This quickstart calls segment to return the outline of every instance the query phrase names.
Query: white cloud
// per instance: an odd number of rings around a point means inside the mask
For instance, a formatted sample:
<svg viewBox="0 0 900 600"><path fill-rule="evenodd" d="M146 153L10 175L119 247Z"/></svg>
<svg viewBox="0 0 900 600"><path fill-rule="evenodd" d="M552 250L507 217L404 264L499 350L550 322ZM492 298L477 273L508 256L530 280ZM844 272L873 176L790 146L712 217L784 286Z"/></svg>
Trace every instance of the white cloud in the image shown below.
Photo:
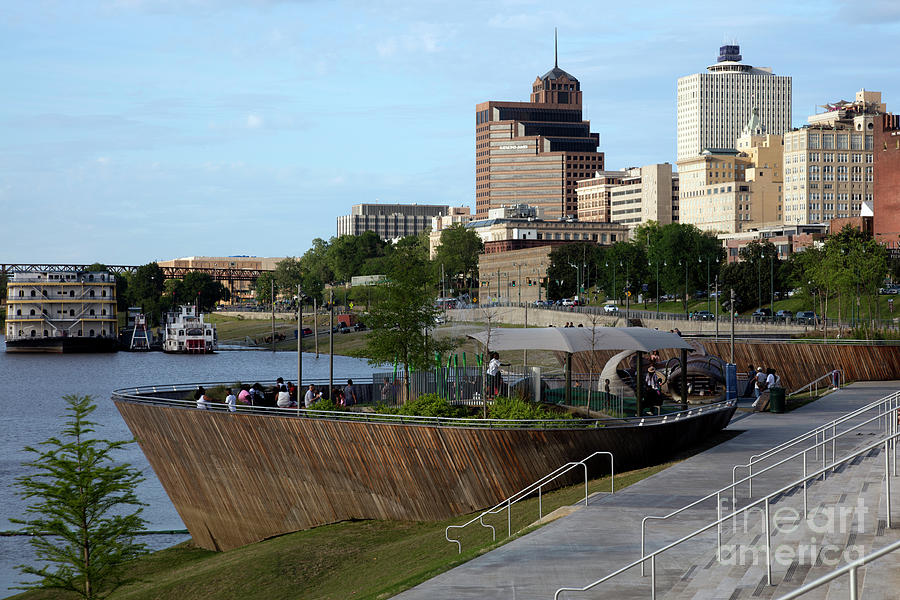
<svg viewBox="0 0 900 600"><path fill-rule="evenodd" d="M256 129L262 127L264 123L263 118L260 116L252 113L247 116L246 127L250 129Z"/></svg>

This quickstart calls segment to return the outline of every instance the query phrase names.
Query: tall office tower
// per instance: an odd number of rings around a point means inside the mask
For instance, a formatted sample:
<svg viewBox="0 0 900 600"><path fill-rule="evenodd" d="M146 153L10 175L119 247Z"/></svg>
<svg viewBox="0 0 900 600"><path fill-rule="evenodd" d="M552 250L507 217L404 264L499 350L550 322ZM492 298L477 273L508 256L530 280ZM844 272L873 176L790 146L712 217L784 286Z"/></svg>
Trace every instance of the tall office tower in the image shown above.
<svg viewBox="0 0 900 600"><path fill-rule="evenodd" d="M488 101L476 105L476 218L486 218L490 208L513 204L526 204L543 209L545 218L552 219L577 215L576 182L604 169L604 154L598 151L599 135L590 131L590 122L582 119L582 94L579 81L572 75L559 68L556 59L554 68L536 79L533 84L530 102L510 102Z"/></svg>
<svg viewBox="0 0 900 600"><path fill-rule="evenodd" d="M841 101L823 105L824 112L809 116L807 125L784 135L784 222L791 224L824 223L833 219L857 217L862 214L864 203L872 204L875 191L874 160L874 130L876 123L886 111L879 92L859 90L853 102Z"/></svg>
<svg viewBox="0 0 900 600"><path fill-rule="evenodd" d="M708 72L689 75L678 79L677 88L677 161L695 157L705 150L734 149L737 139L751 115L751 107L759 107L765 131L779 136L791 128L792 79L788 76L775 76L769 67L753 67L741 62L740 48L736 45L721 46L717 63L706 68Z"/></svg>

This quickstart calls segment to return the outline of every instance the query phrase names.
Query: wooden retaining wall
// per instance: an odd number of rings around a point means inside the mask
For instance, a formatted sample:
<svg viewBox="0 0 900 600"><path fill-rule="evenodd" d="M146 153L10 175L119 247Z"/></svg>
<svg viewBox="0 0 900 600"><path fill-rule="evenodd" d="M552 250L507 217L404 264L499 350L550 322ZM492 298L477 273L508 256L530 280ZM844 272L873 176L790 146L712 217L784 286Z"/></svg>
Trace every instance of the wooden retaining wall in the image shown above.
<svg viewBox="0 0 900 600"><path fill-rule="evenodd" d="M582 459L598 449L615 453L617 471L663 461L679 449L707 437L727 425L734 409L708 412L698 417L639 427L572 429L496 429L441 427L360 422L200 410L113 399L197 544L209 549L225 550L281 534L348 519L438 520L492 506L567 462ZM600 456L591 467L595 475L609 470ZM574 483L581 475L573 471L572 478L561 483Z"/></svg>
<svg viewBox="0 0 900 600"><path fill-rule="evenodd" d="M789 391L796 389L825 374L836 367L845 371L846 381L900 380L900 346L854 345L735 341L735 359L739 371L744 371L750 365L776 368L784 386ZM591 352L576 353L573 357L573 370L577 372L598 372L616 352L612 351L596 351L592 359ZM707 353L727 361L730 359L730 342L726 339L719 341L700 341ZM678 351L660 350L662 359L678 357Z"/></svg>

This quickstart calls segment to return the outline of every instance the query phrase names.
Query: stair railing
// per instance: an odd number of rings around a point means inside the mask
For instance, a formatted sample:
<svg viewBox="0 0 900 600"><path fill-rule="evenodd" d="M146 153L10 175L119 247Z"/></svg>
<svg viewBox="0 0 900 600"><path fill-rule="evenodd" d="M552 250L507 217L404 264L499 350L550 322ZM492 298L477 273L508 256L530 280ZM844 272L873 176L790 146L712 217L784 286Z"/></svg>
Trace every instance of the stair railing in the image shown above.
<svg viewBox="0 0 900 600"><path fill-rule="evenodd" d="M819 377L800 388L787 395L792 396L808 390L813 389L816 396L818 396L818 383L827 379L832 380L832 375L836 370L839 374L838 379L838 388L842 388L846 385L845 380L845 374L843 370L839 369L835 369L824 375Z"/></svg>
<svg viewBox="0 0 900 600"><path fill-rule="evenodd" d="M584 467L584 505L588 506L589 499L588 488L588 476L587 461L599 455L605 455L609 457L610 463L610 493L614 493L615 489L614 480L614 457L612 453L607 451L596 451L580 461L570 462L565 464L487 510L462 525L450 525L445 530L445 539L449 542L457 543L459 553L461 553L461 543L459 539L449 538L450 529L462 529L477 521L482 527L491 529L492 540L496 540L495 526L484 523L483 518L488 515L498 513L505 509L507 514L508 537L511 536L511 505L530 495L536 491L538 495L538 520L543 519L542 500L542 488L552 481L579 466Z"/></svg>
<svg viewBox="0 0 900 600"><path fill-rule="evenodd" d="M641 554L645 554L646 542L646 525L649 520L666 520L713 498L716 498L716 509L718 519L722 517L722 495L730 491L732 498L732 511L737 505L736 491L737 487L745 483L752 484L752 479L797 458L802 457L803 473L805 477L808 470L807 453L814 449L818 457L818 448L831 442L833 449L835 440L870 423L883 419L888 414L895 414L895 410L890 410L862 422L847 430L821 441L817 440L815 444L749 475L726 486L663 516L650 515L643 518L641 524ZM803 488L803 502L804 514L808 513L808 498L806 481L804 479ZM718 543L721 544L722 531L720 526L717 530ZM887 435L894 432L888 426L882 434ZM646 576L644 564L640 570L642 576ZM826 454L824 449L822 453L824 467ZM835 461L834 453L831 461ZM749 497L752 498L752 491Z"/></svg>
<svg viewBox="0 0 900 600"><path fill-rule="evenodd" d="M813 437L818 441L820 435L825 438L827 430L831 430L833 435L836 430L836 427L869 411L887 406L895 409L900 398L900 390L884 397L860 408L845 414L831 421L787 441L777 445L759 454L752 455L746 465L736 465L733 469L733 482L736 477L736 471L738 467L747 468L752 475L754 465ZM749 492L752 497L752 479ZM832 461L834 458L834 447L832 447ZM889 428L889 424L885 423L885 429Z"/></svg>
<svg viewBox="0 0 900 600"><path fill-rule="evenodd" d="M713 521L673 542L642 557L615 571L583 587L565 587L557 589L554 595L554 600L559 600L563 592L585 592L645 562L650 561L651 600L656 600L656 557L669 550L713 528L719 526L740 514L745 514L758 505L763 505L764 519L764 530L767 584L772 586L772 537L770 511L769 507L772 500L801 485L810 480L815 480L829 470L833 470L839 466L883 446L885 463L885 482L886 526L891 529L891 497L890 448L896 441L900 433L895 433L855 451L835 462L792 482L773 492L747 505ZM721 560L721 540L717 545L717 559Z"/></svg>
<svg viewBox="0 0 900 600"><path fill-rule="evenodd" d="M845 574L849 573L849 600L858 600L858 579L857 572L859 568L884 556L900 549L900 540L858 559L815 580L806 584L795 590L777 599L780 600L792 600L801 596L812 590L822 586Z"/></svg>

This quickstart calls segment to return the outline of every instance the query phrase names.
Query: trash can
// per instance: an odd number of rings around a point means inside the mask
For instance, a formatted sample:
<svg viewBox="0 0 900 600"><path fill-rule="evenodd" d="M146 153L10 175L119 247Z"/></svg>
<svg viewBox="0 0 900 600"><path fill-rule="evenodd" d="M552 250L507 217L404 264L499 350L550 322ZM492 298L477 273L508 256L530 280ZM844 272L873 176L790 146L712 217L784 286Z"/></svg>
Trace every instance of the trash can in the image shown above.
<svg viewBox="0 0 900 600"><path fill-rule="evenodd" d="M780 387L774 387L770 389L770 400L769 404L770 412L775 413L784 413L785 409L785 389Z"/></svg>

